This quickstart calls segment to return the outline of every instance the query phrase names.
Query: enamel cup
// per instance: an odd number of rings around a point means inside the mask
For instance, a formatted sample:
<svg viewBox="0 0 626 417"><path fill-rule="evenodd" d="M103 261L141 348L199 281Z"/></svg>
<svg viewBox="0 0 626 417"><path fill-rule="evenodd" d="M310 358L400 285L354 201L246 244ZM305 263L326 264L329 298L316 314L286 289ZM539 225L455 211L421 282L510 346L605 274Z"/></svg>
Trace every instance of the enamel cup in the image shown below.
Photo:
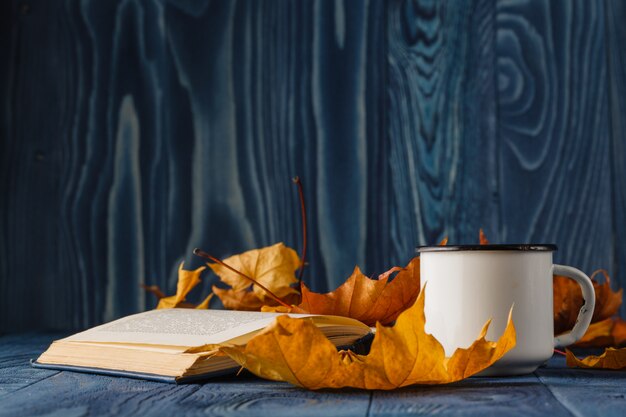
<svg viewBox="0 0 626 417"><path fill-rule="evenodd" d="M579 270L572 267L553 264L552 255L556 245L540 244L524 244L526 245L434 246L420 247L421 282L425 289L425 302L426 332L432 334L443 346L447 356L451 356L457 348L469 346L478 336L485 323L492 318L486 340L497 340L505 329L510 309L513 305L513 320L516 331L517 345L502 358L479 375L488 376L517 375L531 373L552 356L554 348L572 344L582 337L590 324L595 304L595 295L591 279ZM566 276L576 281L581 287L584 301L576 323L572 330L555 338L553 334L553 274Z"/></svg>

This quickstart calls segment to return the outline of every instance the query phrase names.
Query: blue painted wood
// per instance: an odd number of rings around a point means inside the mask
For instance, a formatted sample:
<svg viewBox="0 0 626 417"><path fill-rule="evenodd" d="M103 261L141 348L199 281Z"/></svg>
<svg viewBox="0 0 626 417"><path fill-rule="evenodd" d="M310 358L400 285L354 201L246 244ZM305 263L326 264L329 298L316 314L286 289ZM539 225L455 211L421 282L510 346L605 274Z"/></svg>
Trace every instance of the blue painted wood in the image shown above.
<svg viewBox="0 0 626 417"><path fill-rule="evenodd" d="M330 2L195 2L141 3L135 2L31 2L29 14L20 18L19 47L14 48L20 75L15 88L12 114L28 113L28 117L16 117L10 139L2 143L8 157L0 181L13 198L2 203L3 290L0 315L0 329L84 327L154 306L139 288L141 282L174 289L178 264L184 259L193 266L192 249L199 246L221 257L281 241L300 248L300 219L296 189L290 179L297 174L303 179L309 211L309 266L306 279L313 289L324 290L342 283L357 262L367 270L388 261L379 244L385 231L384 204L371 204L385 188L382 123L382 89L384 62L383 2L361 3L348 7ZM32 262L34 254L26 247L34 242L46 252L37 254L42 262ZM48 114L50 104L31 100L39 94L59 104ZM23 298L39 306L32 310L10 300ZM15 279L18 275L31 277L31 281ZM203 286L206 293L215 276ZM31 119L45 119L43 126Z"/></svg>
<svg viewBox="0 0 626 417"><path fill-rule="evenodd" d="M190 416L225 415L257 416L267 413L277 416L293 416L296 409L298 415L307 416L332 415L351 417L366 415L370 397L370 393L351 390L339 392L312 392L299 389L287 384L260 380L248 374L216 379L204 384L176 385L123 378L99 376L78 373L43 371L29 367L27 356L33 356L45 349L40 342L45 339L49 343L53 337L35 334L0 338L0 416L27 415L31 416L50 415L66 416L103 415L119 416L130 415L163 416L180 415ZM20 386L15 381L17 376L34 373L45 374L22 381Z"/></svg>
<svg viewBox="0 0 626 417"><path fill-rule="evenodd" d="M559 2L474 0L466 2L388 1L351 2L325 0L285 1L99 1L71 2L35 0L3 2L1 57L0 160L0 331L39 328L80 328L154 306L154 301L138 289L141 281L174 290L177 264L199 265L190 252L197 245L221 257L279 241L300 248L299 208L291 176L303 178L309 207L310 245L307 283L317 290L331 289L343 281L356 263L370 275L407 261L417 244L434 243L447 234L453 242L473 242L481 226L493 242L548 241L559 244L558 260L587 270L605 266L622 286L626 285L626 251L619 239L626 227L626 156L623 117L625 110L624 6L617 0ZM203 288L191 296L205 294L216 278L208 276Z"/></svg>
<svg viewBox="0 0 626 417"><path fill-rule="evenodd" d="M424 387L412 387L396 391L384 392L375 392L372 401L370 416L412 416L416 415L475 416L503 416L508 415L541 416L551 415L556 417L573 415L562 404L555 400L549 388L543 385L534 374L528 376L509 378L489 378L471 379L448 386Z"/></svg>
<svg viewBox="0 0 626 417"><path fill-rule="evenodd" d="M615 231L613 235L614 270L617 277L621 278L621 283L625 282L622 278L626 276L626 246L620 243L622 231L626 230L626 93L626 52L624 48L626 44L626 28L623 23L626 19L626 5L620 0L606 0L606 26L608 69L607 82L609 89L610 126L611 138L611 159L610 163L613 183L612 214ZM626 305L622 305L621 314L626 316Z"/></svg>
<svg viewBox="0 0 626 417"><path fill-rule="evenodd" d="M498 118L500 175L501 226L500 236L503 241L543 242L557 243L559 250L555 255L556 261L572 265L590 273L597 268L612 269L614 260L612 236L615 227L611 211L613 189L611 180L609 118L604 1L553 2L549 1L498 1L496 13L497 33ZM626 277L616 276L623 286Z"/></svg>
<svg viewBox="0 0 626 417"><path fill-rule="evenodd" d="M31 415L81 416L86 415L191 415L260 415L293 416L294 412L303 416L335 415L339 416L456 415L461 416L484 415L512 416L525 415L549 415L559 416L580 415L623 416L626 371L594 371L566 368L562 357L551 358L548 368L542 368L532 375L506 378L473 378L446 386L414 387L385 392L381 391L371 392L351 390L339 390L314 392L298 389L287 384L260 380L248 374L212 380L206 383L175 386L170 384L76 373L43 371L31 368L26 358L37 354L58 335L42 334L27 334L0 337L0 416Z"/></svg>
<svg viewBox="0 0 626 417"><path fill-rule="evenodd" d="M497 242L499 203L497 196L498 175L495 121L496 117L496 101L494 83L494 44L493 3L489 1L451 2L418 2L390 1L387 20L388 45L388 127L391 173L392 207L390 211L393 254L397 259L409 257L417 244L434 244L447 235L451 242L476 243L479 228L484 227Z"/></svg>
<svg viewBox="0 0 626 417"><path fill-rule="evenodd" d="M569 369L565 367L564 358L560 357L556 359L551 362L560 369L556 372L552 369L540 369L536 373L539 379L550 391L559 402L573 415L596 416L600 417L607 416L618 416L624 414L624 400L626 396L624 388L626 384L626 372L614 372L603 370L591 370ZM585 357L582 353L579 357Z"/></svg>
<svg viewBox="0 0 626 417"><path fill-rule="evenodd" d="M32 359L35 358L50 345L51 341L66 336L62 334L44 334L31 333L0 337L0 398L30 386L59 373L55 371L37 369L25 365Z"/></svg>

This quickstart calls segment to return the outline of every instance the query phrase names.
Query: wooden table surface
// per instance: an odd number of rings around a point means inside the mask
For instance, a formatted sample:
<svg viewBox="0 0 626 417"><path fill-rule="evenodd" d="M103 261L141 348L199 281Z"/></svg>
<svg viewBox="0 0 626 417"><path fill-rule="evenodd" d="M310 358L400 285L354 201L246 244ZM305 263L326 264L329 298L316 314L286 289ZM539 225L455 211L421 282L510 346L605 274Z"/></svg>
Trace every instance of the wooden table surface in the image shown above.
<svg viewBox="0 0 626 417"><path fill-rule="evenodd" d="M29 364L29 360L41 353L58 334L30 334L0 336L0 416L57 416L116 415L175 416L190 415L294 417L315 416L388 416L411 415L505 416L509 415L592 416L626 416L626 371L593 371L566 368L562 357L553 357L547 366L528 376L503 378L473 378L452 385L435 387L413 387L390 392L347 390L312 392L281 383L261 380L249 375L216 379L203 384L175 385L130 379L34 369Z"/></svg>

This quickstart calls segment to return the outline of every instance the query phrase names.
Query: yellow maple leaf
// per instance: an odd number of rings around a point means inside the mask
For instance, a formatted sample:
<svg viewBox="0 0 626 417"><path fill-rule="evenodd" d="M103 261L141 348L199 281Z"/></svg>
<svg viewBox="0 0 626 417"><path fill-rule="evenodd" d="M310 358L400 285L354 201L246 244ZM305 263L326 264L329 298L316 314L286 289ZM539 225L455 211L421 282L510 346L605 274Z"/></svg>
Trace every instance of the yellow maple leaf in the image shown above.
<svg viewBox="0 0 626 417"><path fill-rule="evenodd" d="M283 298L290 294L299 293L290 285L297 282L295 272L300 266L300 260L296 251L286 246L281 242L268 247L252 250L224 259L223 263L250 277L260 284L263 285L279 298ZM220 280L229 285L236 292L246 290L252 284L249 280L221 265L216 263L208 263L209 267L219 276ZM257 285L253 285L253 291L257 298L264 304L270 299L266 291Z"/></svg>
<svg viewBox="0 0 626 417"><path fill-rule="evenodd" d="M607 348L602 355L596 356L589 356L579 360L571 351L567 350L566 353L566 362L568 367L576 367L592 369L612 369L614 370L626 368L626 348L622 348L618 349L614 348Z"/></svg>
<svg viewBox="0 0 626 417"><path fill-rule="evenodd" d="M359 355L349 351L337 351L334 346L311 321L281 316L264 331L249 341L245 347L235 346L220 346L220 352L226 354L253 373L263 378L287 382L310 389L351 387L365 389L380 389L387 390L415 384L446 384L466 378L489 367L515 346L515 330L510 313L505 331L497 342L486 341L485 337L489 322L484 327L477 340L468 348L456 350L452 357L446 358L442 345L431 335L425 333L424 295L422 291L413 306L401 313L393 327L387 327L377 324L377 330L369 355Z"/></svg>
<svg viewBox="0 0 626 417"><path fill-rule="evenodd" d="M186 296L193 288L201 282L200 277L201 273L207 268L203 266L193 270L187 270L183 269L184 263L181 263L178 270L178 276L177 287L175 295L169 296L164 296L158 286L144 286L145 290L152 293L159 299L156 309L177 308L177 307L186 308L207 309L213 294L210 294L197 306L186 302Z"/></svg>

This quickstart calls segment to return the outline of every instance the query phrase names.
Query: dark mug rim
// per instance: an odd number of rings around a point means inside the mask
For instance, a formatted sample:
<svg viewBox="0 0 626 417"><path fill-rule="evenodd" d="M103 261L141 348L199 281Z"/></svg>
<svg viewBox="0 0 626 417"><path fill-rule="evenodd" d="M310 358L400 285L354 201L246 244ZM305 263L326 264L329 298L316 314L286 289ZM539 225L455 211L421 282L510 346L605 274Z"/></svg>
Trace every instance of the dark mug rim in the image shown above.
<svg viewBox="0 0 626 417"><path fill-rule="evenodd" d="M429 246L418 246L415 251L421 253L432 252L441 252L464 251L502 251L547 252L552 252L558 250L557 246L554 244L537 244L531 243L529 244L497 244L475 245L449 245L441 246L443 245Z"/></svg>

